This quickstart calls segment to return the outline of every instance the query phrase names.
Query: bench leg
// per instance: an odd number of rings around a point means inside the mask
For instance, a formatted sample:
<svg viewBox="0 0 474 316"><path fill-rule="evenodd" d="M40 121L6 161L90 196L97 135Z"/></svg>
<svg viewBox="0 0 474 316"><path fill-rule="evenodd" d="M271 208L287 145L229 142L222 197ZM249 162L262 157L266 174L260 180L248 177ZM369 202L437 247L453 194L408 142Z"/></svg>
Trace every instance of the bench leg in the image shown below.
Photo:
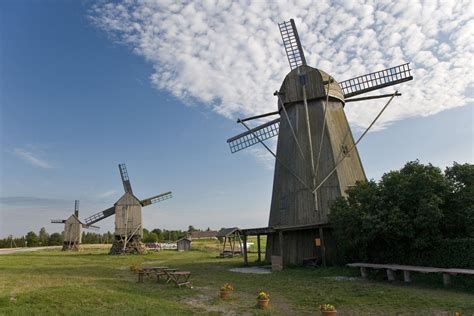
<svg viewBox="0 0 474 316"><path fill-rule="evenodd" d="M447 273L443 273L443 284L446 286L451 284L451 282L450 275Z"/></svg>
<svg viewBox="0 0 474 316"><path fill-rule="evenodd" d="M388 280L390 281L394 281L395 279L394 275L394 271L390 269L387 269L386 271Z"/></svg>
<svg viewBox="0 0 474 316"><path fill-rule="evenodd" d="M410 271L403 271L404 278L404 282L409 283L412 281L411 278Z"/></svg>
<svg viewBox="0 0 474 316"><path fill-rule="evenodd" d="M141 283L143 282L143 278L144 274L143 272L139 272L138 275L138 282Z"/></svg>
<svg viewBox="0 0 474 316"><path fill-rule="evenodd" d="M360 267L361 277L363 278L367 278L368 276L367 269L364 267Z"/></svg>

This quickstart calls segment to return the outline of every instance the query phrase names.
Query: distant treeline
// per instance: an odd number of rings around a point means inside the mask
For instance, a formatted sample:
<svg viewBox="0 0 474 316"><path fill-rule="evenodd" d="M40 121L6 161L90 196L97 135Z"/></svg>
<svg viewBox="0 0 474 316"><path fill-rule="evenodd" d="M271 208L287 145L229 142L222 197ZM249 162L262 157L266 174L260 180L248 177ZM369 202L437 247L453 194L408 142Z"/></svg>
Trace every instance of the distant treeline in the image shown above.
<svg viewBox="0 0 474 316"><path fill-rule="evenodd" d="M26 235L19 238L11 237L0 239L0 248L21 247L55 246L63 245L63 233L55 233L49 234L44 227L40 229L38 234L32 231L28 232ZM187 232L197 231L193 226L189 226L188 231L177 230L155 229L151 230L143 229L143 242L154 242L175 241L180 238L186 236ZM84 232L82 234L82 244L103 244L112 243L114 237L113 233L109 232L102 234L91 232Z"/></svg>

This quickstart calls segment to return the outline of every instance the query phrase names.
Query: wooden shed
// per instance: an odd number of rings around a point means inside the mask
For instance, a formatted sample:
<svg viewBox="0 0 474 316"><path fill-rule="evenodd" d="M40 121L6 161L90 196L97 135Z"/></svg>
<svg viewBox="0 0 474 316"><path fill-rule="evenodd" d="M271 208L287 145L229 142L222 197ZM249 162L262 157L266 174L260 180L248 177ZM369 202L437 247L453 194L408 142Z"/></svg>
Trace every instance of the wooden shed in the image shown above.
<svg viewBox="0 0 474 316"><path fill-rule="evenodd" d="M177 240L177 250L180 251L187 251L191 250L191 242L192 242L189 238L185 237L181 238L182 239Z"/></svg>
<svg viewBox="0 0 474 316"><path fill-rule="evenodd" d="M223 228L217 233L216 237L223 240L223 245L222 250L220 254L221 257L231 257L235 255L243 255L243 249L241 237L241 233L238 227L234 227L232 228Z"/></svg>

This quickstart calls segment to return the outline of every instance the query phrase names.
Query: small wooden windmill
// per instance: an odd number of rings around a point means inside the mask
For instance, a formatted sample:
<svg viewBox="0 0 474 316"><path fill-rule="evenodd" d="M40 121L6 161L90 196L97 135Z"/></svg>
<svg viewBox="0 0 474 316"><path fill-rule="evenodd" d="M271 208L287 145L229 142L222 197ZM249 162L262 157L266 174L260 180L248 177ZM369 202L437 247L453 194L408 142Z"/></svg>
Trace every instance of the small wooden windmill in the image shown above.
<svg viewBox="0 0 474 316"><path fill-rule="evenodd" d="M75 205L74 212L68 219L64 220L51 220L51 223L57 223L64 224L64 233L63 246L62 250L64 251L68 250L79 251L80 247L82 235L82 228L98 228L97 226L87 225L81 222L79 218L79 200L75 200Z"/></svg>
<svg viewBox="0 0 474 316"><path fill-rule="evenodd" d="M279 255L285 264L301 264L303 259L318 256L326 259L325 246L329 243L330 235L329 229L325 243L323 237L323 228L328 226L328 216L331 204L335 198L345 195L345 191L357 181L366 179L356 146L359 140L355 143L343 109L348 102L382 98L391 98L383 110L398 93L357 98L352 98L358 95L390 86L413 79L411 75L408 63L343 81L338 83L332 76L325 72L307 65L294 21L292 20L279 24L281 34L291 70L286 76L279 90L274 93L278 99L278 111L238 120L248 131L227 140L233 153L258 143L262 144L276 159L269 223L269 227L261 230L270 233L267 240L267 258L273 255ZM252 129L244 122L272 115L280 115L275 119ZM263 141L278 135L276 155ZM315 247L316 239L322 242L320 249Z"/></svg>
<svg viewBox="0 0 474 316"><path fill-rule="evenodd" d="M87 225L95 223L115 214L115 239L109 254L132 253L143 253L146 249L141 241L143 235L142 212L142 207L150 205L168 199L172 197L172 192L168 192L151 197L140 201L133 193L131 185L125 164L119 164L119 169L125 193L113 206L105 210L95 214L85 219Z"/></svg>

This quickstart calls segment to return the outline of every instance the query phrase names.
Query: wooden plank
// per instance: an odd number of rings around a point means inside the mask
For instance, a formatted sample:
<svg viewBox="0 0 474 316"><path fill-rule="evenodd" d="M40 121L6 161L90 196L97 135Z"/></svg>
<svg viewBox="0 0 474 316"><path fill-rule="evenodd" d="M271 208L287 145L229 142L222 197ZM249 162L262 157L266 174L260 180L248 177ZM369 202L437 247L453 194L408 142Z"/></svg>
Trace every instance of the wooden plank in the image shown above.
<svg viewBox="0 0 474 316"><path fill-rule="evenodd" d="M258 262L261 262L261 242L260 235L257 235L257 242L258 258ZM246 236L243 237L246 239Z"/></svg>
<svg viewBox="0 0 474 316"><path fill-rule="evenodd" d="M443 273L443 284L446 286L451 284L450 274L448 273Z"/></svg>
<svg viewBox="0 0 474 316"><path fill-rule="evenodd" d="M409 283L412 281L411 278L410 271L403 271L404 278L404 282Z"/></svg>
<svg viewBox="0 0 474 316"><path fill-rule="evenodd" d="M245 234L243 237L243 247L244 263L246 265L248 265L248 261L247 248L247 237Z"/></svg>
<svg viewBox="0 0 474 316"><path fill-rule="evenodd" d="M394 271L390 269L386 269L386 271L387 277L389 281L394 281L395 279Z"/></svg>

